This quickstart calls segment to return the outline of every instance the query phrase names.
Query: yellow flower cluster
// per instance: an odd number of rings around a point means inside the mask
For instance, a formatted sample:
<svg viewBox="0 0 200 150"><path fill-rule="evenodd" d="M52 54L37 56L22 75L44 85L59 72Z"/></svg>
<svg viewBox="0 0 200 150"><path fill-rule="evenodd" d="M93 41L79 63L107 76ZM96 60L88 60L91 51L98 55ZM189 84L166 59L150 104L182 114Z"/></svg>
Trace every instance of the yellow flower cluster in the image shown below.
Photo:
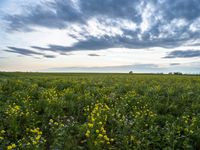
<svg viewBox="0 0 200 150"><path fill-rule="evenodd" d="M6 131L5 130L1 130L0 135L0 140L3 140L4 139L4 135Z"/></svg>
<svg viewBox="0 0 200 150"><path fill-rule="evenodd" d="M26 117L30 115L30 113L28 109L27 108L24 112L21 108L21 106L20 106L15 103L11 104L13 105L8 105L8 107L6 111L5 112L7 115L12 117L13 116L21 116L19 117L24 116Z"/></svg>
<svg viewBox="0 0 200 150"><path fill-rule="evenodd" d="M38 128L32 128L34 129L28 128L26 128L26 134L23 135L23 138L22 138L17 141L17 145L19 148L20 150L20 148L25 149L23 148L38 147L40 145L45 143L46 141L42 136L43 133L42 132L40 129L41 128L36 127Z"/></svg>
<svg viewBox="0 0 200 150"><path fill-rule="evenodd" d="M184 130L184 134L192 134L195 132L193 131L195 126L197 122L197 118L195 117L196 116L192 117L188 115L184 115L183 117L182 115L183 126L177 128L177 132L179 136L182 130L183 132Z"/></svg>
<svg viewBox="0 0 200 150"><path fill-rule="evenodd" d="M7 146L7 150L12 150L16 148L16 144L12 144Z"/></svg>
<svg viewBox="0 0 200 150"><path fill-rule="evenodd" d="M142 118L146 117L151 118L156 116L156 114L149 109L147 104L146 104L142 106L136 106L139 105L140 105L140 101L138 101L137 104L138 105L132 106L133 110L133 111L132 115L136 118Z"/></svg>
<svg viewBox="0 0 200 150"><path fill-rule="evenodd" d="M57 123L59 122L52 120L54 119L50 119L49 122L50 125L53 125L62 127L66 126L62 123Z"/></svg>
<svg viewBox="0 0 200 150"><path fill-rule="evenodd" d="M188 115L184 115L186 116L182 116L182 118L184 121L184 123L188 124L190 120L190 116Z"/></svg>
<svg viewBox="0 0 200 150"><path fill-rule="evenodd" d="M53 88L51 89L45 90L42 94L43 98L49 103L57 103L58 101L57 102L58 94L55 88Z"/></svg>
<svg viewBox="0 0 200 150"><path fill-rule="evenodd" d="M11 104L13 105L8 105L8 108L5 113L10 116L16 116L20 114L20 109L21 107L15 103Z"/></svg>
<svg viewBox="0 0 200 150"><path fill-rule="evenodd" d="M45 142L45 141L42 137L42 132L39 128L31 129L27 128L26 131L28 133L30 133L34 135L30 137L30 139L33 145L35 145L39 143L40 141ZM27 145L30 145L30 143L27 143Z"/></svg>
<svg viewBox="0 0 200 150"><path fill-rule="evenodd" d="M86 124L87 128L85 135L88 139L89 137L95 145L100 144L109 144L115 140L113 139L108 137L107 134L105 127L105 125L107 121L107 114L110 109L107 104L98 103L96 104L95 104L91 110L91 113L89 113L88 119L88 123ZM90 109L88 105L84 110L87 111L89 111Z"/></svg>

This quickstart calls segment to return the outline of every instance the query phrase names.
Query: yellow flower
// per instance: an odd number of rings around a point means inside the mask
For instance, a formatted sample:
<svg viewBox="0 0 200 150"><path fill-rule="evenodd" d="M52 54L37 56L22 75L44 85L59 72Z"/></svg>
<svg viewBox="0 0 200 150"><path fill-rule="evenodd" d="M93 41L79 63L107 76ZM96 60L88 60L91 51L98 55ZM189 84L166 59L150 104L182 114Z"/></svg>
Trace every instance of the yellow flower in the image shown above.
<svg viewBox="0 0 200 150"><path fill-rule="evenodd" d="M54 122L53 119L50 119L49 122L53 123Z"/></svg>
<svg viewBox="0 0 200 150"><path fill-rule="evenodd" d="M12 148L16 148L16 144L12 144L12 146L11 144Z"/></svg>
<svg viewBox="0 0 200 150"><path fill-rule="evenodd" d="M39 131L38 134L41 135L42 135L42 131Z"/></svg>
<svg viewBox="0 0 200 150"><path fill-rule="evenodd" d="M90 135L90 131L88 129L85 135L87 137L91 136Z"/></svg>
<svg viewBox="0 0 200 150"><path fill-rule="evenodd" d="M58 122L54 122L54 125L58 125Z"/></svg>
<svg viewBox="0 0 200 150"><path fill-rule="evenodd" d="M99 133L99 130L96 130L96 133Z"/></svg>
<svg viewBox="0 0 200 150"><path fill-rule="evenodd" d="M38 135L36 138L36 140L39 140L41 137L41 135Z"/></svg>
<svg viewBox="0 0 200 150"><path fill-rule="evenodd" d="M1 130L1 133L4 134L5 132L5 130Z"/></svg>
<svg viewBox="0 0 200 150"><path fill-rule="evenodd" d="M91 119L93 123L95 121L96 120L92 117Z"/></svg>
<svg viewBox="0 0 200 150"><path fill-rule="evenodd" d="M109 137L108 139L107 135L104 135L104 139L107 141L109 141Z"/></svg>
<svg viewBox="0 0 200 150"><path fill-rule="evenodd" d="M38 143L35 141L33 141L33 145L36 145Z"/></svg>
<svg viewBox="0 0 200 150"><path fill-rule="evenodd" d="M7 150L12 150L12 146L10 144L8 147L7 145Z"/></svg>
<svg viewBox="0 0 200 150"><path fill-rule="evenodd" d="M99 134L98 137L103 137L103 135L101 134Z"/></svg>
<svg viewBox="0 0 200 150"><path fill-rule="evenodd" d="M88 127L91 128L93 128L93 124L89 123L88 122Z"/></svg>
<svg viewBox="0 0 200 150"><path fill-rule="evenodd" d="M110 141L113 142L114 140L115 139L111 138Z"/></svg>
<svg viewBox="0 0 200 150"><path fill-rule="evenodd" d="M109 108L106 104L105 107L108 111L109 109Z"/></svg>
<svg viewBox="0 0 200 150"><path fill-rule="evenodd" d="M21 109L20 108L20 106L16 105L15 108L17 110Z"/></svg>

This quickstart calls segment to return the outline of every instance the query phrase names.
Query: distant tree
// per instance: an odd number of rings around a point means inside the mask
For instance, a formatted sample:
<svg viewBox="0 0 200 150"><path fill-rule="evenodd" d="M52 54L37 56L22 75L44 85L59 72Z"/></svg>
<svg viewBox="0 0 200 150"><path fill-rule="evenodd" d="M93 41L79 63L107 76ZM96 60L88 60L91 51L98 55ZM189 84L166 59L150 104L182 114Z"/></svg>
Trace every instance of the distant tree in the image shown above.
<svg viewBox="0 0 200 150"><path fill-rule="evenodd" d="M129 74L133 74L133 71L130 71Z"/></svg>
<svg viewBox="0 0 200 150"><path fill-rule="evenodd" d="M174 72L174 75L182 75L182 73L180 72Z"/></svg>

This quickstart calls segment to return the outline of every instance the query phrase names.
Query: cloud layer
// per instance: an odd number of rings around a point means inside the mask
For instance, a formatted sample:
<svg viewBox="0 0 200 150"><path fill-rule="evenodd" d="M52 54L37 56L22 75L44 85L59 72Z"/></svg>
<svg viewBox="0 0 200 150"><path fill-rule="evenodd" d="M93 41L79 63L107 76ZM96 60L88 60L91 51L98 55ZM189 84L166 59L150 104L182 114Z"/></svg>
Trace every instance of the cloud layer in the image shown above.
<svg viewBox="0 0 200 150"><path fill-rule="evenodd" d="M132 64L136 64L135 67L139 64L138 68L155 70L159 70L157 66L176 68L181 66L182 64L191 62L195 60L196 62L200 61L200 0L105 0L28 0L8 0L0 4L0 51L3 58L15 57L16 61L26 62L22 59L40 58L41 65L44 64L49 65L48 58L54 61L50 61L52 66L66 64L66 66L79 66L85 63L85 66L99 66L104 65L109 66L121 65L128 70L132 68ZM0 59L2 63L7 64L6 59ZM18 55L22 56L29 56L26 58L19 58ZM108 70L112 68L102 68Z"/></svg>
<svg viewBox="0 0 200 150"><path fill-rule="evenodd" d="M13 15L8 15L4 16L4 20L6 20L8 24L8 30L15 31L13 30L22 31L33 31L35 26L50 28L62 29L76 25L77 25L80 30L70 34L72 37L77 39L77 43L69 47L55 46L50 43L48 50L51 50L55 48L62 51L87 50L98 50L112 48L118 48L122 47L139 49L137 48L161 47L170 48L180 46L184 43L194 40L199 39L200 33L200 4L199 0L152 0L148 1L134 0L128 0L124 1L118 0L111 0L107 1L97 0L55 0L53 1L44 3L44 2L32 7L30 6L25 9L24 13ZM90 30L94 27L94 31ZM93 32L97 32L96 36ZM79 39L81 35L83 39ZM39 49L46 49L37 47Z"/></svg>
<svg viewBox="0 0 200 150"><path fill-rule="evenodd" d="M163 58L187 58L200 57L200 50L176 50L171 52L166 56Z"/></svg>
<svg viewBox="0 0 200 150"><path fill-rule="evenodd" d="M57 56L53 55L49 55L44 53L38 52L33 51L28 49L23 48L11 47L7 47L9 48L5 50L5 51L14 53L26 56L35 56L33 55L42 56L48 58L54 58Z"/></svg>

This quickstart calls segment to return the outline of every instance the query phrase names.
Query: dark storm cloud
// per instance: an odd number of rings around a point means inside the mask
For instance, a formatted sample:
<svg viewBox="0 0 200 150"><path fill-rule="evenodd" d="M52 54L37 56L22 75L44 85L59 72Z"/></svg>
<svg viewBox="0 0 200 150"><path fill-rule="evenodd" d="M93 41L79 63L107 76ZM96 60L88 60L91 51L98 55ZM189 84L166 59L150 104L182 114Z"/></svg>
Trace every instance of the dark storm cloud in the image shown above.
<svg viewBox="0 0 200 150"><path fill-rule="evenodd" d="M32 55L38 55L48 58L54 58L57 56L51 55L47 55L43 53L39 52L36 52L28 49L15 47L6 47L9 49L4 50L4 51L18 54L26 56L31 56L35 57Z"/></svg>
<svg viewBox="0 0 200 150"><path fill-rule="evenodd" d="M117 40L115 39L114 38L112 42L112 39L110 38L104 37L99 39L94 37L92 37L84 41L80 41L71 46L52 45L50 44L47 48L43 47L33 46L30 47L38 50L48 51L61 52L68 52L82 50L97 50L110 48L114 47L118 47L118 43L115 41L114 40Z"/></svg>
<svg viewBox="0 0 200 150"><path fill-rule="evenodd" d="M146 40L144 41L131 39L123 36L117 36L113 37L107 36L103 36L99 38L97 38L92 36L90 37L89 37L85 40L81 40L71 46L53 45L51 44L46 47L32 46L30 47L38 50L47 51L51 51L60 53L63 52L68 52L86 50L99 50L113 48L129 48L140 49L152 47L159 47L172 48L181 45L185 40L184 38L176 39L176 41L173 40L175 39L159 39L152 41L154 40Z"/></svg>
<svg viewBox="0 0 200 150"><path fill-rule="evenodd" d="M134 22L137 26L135 30L131 29L126 29L126 27L119 27L123 35L104 35L100 37L99 36L95 37L86 31L80 35L86 38L84 40L80 40L74 34L70 35L79 41L73 45L68 47L59 45L49 45L47 48L35 46L32 47L39 50L62 52L67 52L79 50L98 50L112 48L119 48L123 47L128 48L133 48L140 49L138 48L160 47L171 48L179 46L192 39L199 39L200 31L196 31L194 32L189 29L190 25L200 16L200 0L151 0L147 1L143 0L80 0L76 2L71 0L56 0L53 2L47 2L31 7L29 6L23 14L13 15L7 15L3 17L8 23L9 30L20 30L31 31L33 26L40 26L50 28L61 29L66 27L75 23L81 26L87 26L87 21L95 17L101 24L105 24L106 19L114 20L121 19L125 19ZM142 29L141 24L143 20L143 12L149 7L155 10L152 12L148 10L150 24L148 24L148 29L143 32ZM174 24L174 19L181 20L180 19L185 21L184 25L177 26L176 20ZM106 24L109 26L115 26L115 22L111 22Z"/></svg>
<svg viewBox="0 0 200 150"><path fill-rule="evenodd" d="M42 55L46 58L56 58L56 56L54 55Z"/></svg>
<svg viewBox="0 0 200 150"><path fill-rule="evenodd" d="M91 0L81 1L77 4L79 8L76 8L74 3L70 0L55 0L54 2L50 2L47 4L41 4L33 7L29 6L26 10L24 14L16 15L7 15L3 18L8 21L10 30L23 30L27 31L31 30L30 26L36 25L37 26L42 26L50 28L59 28L59 29L63 28L67 26L67 24L74 23L80 23L85 24L87 20L93 17L100 16L113 17L118 18L122 18L133 19L133 20L138 22L140 20L140 16L137 13L135 6L138 2L136 1L128 0L124 1L118 0L113 1ZM133 13L128 13L131 12Z"/></svg>
<svg viewBox="0 0 200 150"><path fill-rule="evenodd" d="M170 66L174 66L181 65L180 63L170 63Z"/></svg>
<svg viewBox="0 0 200 150"><path fill-rule="evenodd" d="M66 24L70 22L74 22L76 21L81 22L81 18L78 13L72 6L69 0L65 0L65 1L60 0L53 3L52 3L45 5L39 5L32 7L30 6L26 9L25 14L19 15L7 15L3 18L8 21L10 30L23 30L28 31L27 29L31 30L31 27L29 26L35 26L33 25L40 26L51 28L62 28L66 27Z"/></svg>
<svg viewBox="0 0 200 150"><path fill-rule="evenodd" d="M88 56L97 57L95 56L100 56L102 55L94 54L88 54Z"/></svg>
<svg viewBox="0 0 200 150"><path fill-rule="evenodd" d="M36 55L43 55L43 54L39 52L35 52L28 49L22 48L12 47L8 47L8 50L5 50L5 51L19 54L27 56Z"/></svg>
<svg viewBox="0 0 200 150"><path fill-rule="evenodd" d="M200 57L200 50L176 50L171 52L166 56L163 58L187 58Z"/></svg>
<svg viewBox="0 0 200 150"><path fill-rule="evenodd" d="M161 6L161 10L163 10L163 15L165 18L166 19L170 20L176 18L184 18L188 20L192 20L195 19L200 16L200 1L198 0L164 0L164 2L159 6Z"/></svg>

